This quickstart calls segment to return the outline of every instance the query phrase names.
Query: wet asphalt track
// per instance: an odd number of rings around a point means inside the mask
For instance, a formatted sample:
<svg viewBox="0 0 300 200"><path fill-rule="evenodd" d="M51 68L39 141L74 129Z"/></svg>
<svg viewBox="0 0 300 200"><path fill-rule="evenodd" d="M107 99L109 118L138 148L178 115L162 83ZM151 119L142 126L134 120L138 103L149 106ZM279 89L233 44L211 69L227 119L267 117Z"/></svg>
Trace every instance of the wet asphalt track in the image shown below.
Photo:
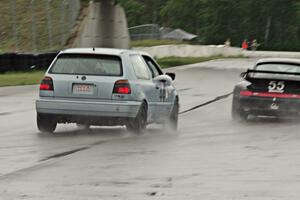
<svg viewBox="0 0 300 200"><path fill-rule="evenodd" d="M26 199L43 200L62 199L66 200L83 199L119 199L137 200L144 199L191 199L195 200L228 199L232 200L249 199L265 200L290 199L299 199L300 177L300 121L291 122L272 119L251 119L246 123L233 123L230 118L231 96L209 104L187 113L180 115L179 133L163 132L156 126L151 126L144 135L135 135L127 132L121 128L103 128L93 127L90 131L80 130L74 125L60 126L54 135L41 134L36 130L35 119L34 100L37 94L37 86L16 87L0 88L0 199ZM177 73L176 85L180 94L181 107L182 111L209 101L217 97L231 92L234 84L239 80L240 67L245 68L253 63L252 59L208 62L197 66L171 69ZM226 70L219 70L225 66Z"/></svg>

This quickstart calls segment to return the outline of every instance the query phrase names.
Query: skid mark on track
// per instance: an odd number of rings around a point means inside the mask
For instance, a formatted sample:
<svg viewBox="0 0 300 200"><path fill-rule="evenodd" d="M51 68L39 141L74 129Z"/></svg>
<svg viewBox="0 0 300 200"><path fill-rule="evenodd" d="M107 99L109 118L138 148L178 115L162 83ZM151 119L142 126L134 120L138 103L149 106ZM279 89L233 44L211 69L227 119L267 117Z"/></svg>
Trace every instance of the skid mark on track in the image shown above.
<svg viewBox="0 0 300 200"><path fill-rule="evenodd" d="M221 96L216 97L216 98L201 104L186 110L179 113L180 114L182 114L187 113L200 108L215 102L219 101L223 99L225 99L232 95L232 92L229 93Z"/></svg>
<svg viewBox="0 0 300 200"><path fill-rule="evenodd" d="M22 172L29 170L34 169L38 167L43 165L43 163L48 162L46 161L52 160L63 157L73 154L77 153L78 152L90 149L95 146L102 144L106 142L109 142L109 140L107 141L102 141L96 142L88 146L85 146L80 148L74 149L67 151L63 152L48 156L44 158L39 160L39 163L35 163L37 164L25 168L19 169L15 171L10 172L6 174L0 174L0 180L3 179L10 177Z"/></svg>
<svg viewBox="0 0 300 200"><path fill-rule="evenodd" d="M181 89L176 90L179 92L191 90L193 88L183 88Z"/></svg>
<svg viewBox="0 0 300 200"><path fill-rule="evenodd" d="M46 157L38 161L41 162L46 161L52 159L63 157L76 153L82 151L87 150L93 147L94 146L96 146L102 144L107 141L98 141L100 142L96 142L88 146L86 146L79 148L63 152L59 153L49 156Z"/></svg>
<svg viewBox="0 0 300 200"><path fill-rule="evenodd" d="M0 112L0 116L8 115L12 113L10 112L2 112L1 114Z"/></svg>
<svg viewBox="0 0 300 200"><path fill-rule="evenodd" d="M72 154L77 153L77 152L89 149L91 147L84 147L76 149L68 151L67 151L60 153L52 155L40 160L40 162L45 161L52 159L66 156Z"/></svg>
<svg viewBox="0 0 300 200"><path fill-rule="evenodd" d="M106 141L101 141L93 143L90 145L85 146L80 148L74 149L67 151L63 152L48 156L44 158L39 160L39 162L31 166L20 169L4 174L0 174L0 181L4 179L6 179L10 177L29 170L35 169L39 167L44 165L48 161L56 159L67 156L73 154L78 153L78 152L90 149L95 146L100 145L104 143L111 141L109 140L104 140Z"/></svg>

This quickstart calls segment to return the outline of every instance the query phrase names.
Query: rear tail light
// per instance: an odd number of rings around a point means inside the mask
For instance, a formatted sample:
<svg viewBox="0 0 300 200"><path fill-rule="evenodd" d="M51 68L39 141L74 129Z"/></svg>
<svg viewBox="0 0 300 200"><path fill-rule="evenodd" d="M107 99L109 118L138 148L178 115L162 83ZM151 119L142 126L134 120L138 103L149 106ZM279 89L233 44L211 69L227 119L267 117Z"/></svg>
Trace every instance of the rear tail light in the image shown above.
<svg viewBox="0 0 300 200"><path fill-rule="evenodd" d="M113 93L116 94L131 94L131 88L129 83L128 80L119 80L117 81L116 81L114 86Z"/></svg>
<svg viewBox="0 0 300 200"><path fill-rule="evenodd" d="M41 82L40 86L40 90L53 91L54 89L53 85L53 81L51 77L46 77L48 76L44 77L42 81Z"/></svg>
<svg viewBox="0 0 300 200"><path fill-rule="evenodd" d="M242 96L251 97L249 96L258 97L262 97L279 98L288 98L293 99L297 98L300 99L300 94L296 94L282 93L266 92L254 92L247 90L242 90L244 91L240 91L240 95Z"/></svg>
<svg viewBox="0 0 300 200"><path fill-rule="evenodd" d="M246 90L242 91L240 93L241 96L252 96L253 94L253 92Z"/></svg>

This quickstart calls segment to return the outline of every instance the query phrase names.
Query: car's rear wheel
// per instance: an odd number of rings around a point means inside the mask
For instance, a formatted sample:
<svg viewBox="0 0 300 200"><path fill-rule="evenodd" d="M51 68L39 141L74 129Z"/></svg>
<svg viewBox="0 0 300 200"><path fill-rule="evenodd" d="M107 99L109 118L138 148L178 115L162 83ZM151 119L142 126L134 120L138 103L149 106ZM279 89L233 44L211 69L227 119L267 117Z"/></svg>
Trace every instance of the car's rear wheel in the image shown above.
<svg viewBox="0 0 300 200"><path fill-rule="evenodd" d="M236 101L237 100L233 100L231 114L233 120L236 121L246 121L248 117L248 113L244 112L246 111L241 110L239 106Z"/></svg>
<svg viewBox="0 0 300 200"><path fill-rule="evenodd" d="M57 124L57 122L54 117L49 115L43 114L37 114L37 126L38 128L41 132L52 133L55 131Z"/></svg>
<svg viewBox="0 0 300 200"><path fill-rule="evenodd" d="M127 130L136 133L141 133L145 130L147 123L147 107L146 103L143 103L141 106L139 111L137 115L134 119L130 120L126 126Z"/></svg>

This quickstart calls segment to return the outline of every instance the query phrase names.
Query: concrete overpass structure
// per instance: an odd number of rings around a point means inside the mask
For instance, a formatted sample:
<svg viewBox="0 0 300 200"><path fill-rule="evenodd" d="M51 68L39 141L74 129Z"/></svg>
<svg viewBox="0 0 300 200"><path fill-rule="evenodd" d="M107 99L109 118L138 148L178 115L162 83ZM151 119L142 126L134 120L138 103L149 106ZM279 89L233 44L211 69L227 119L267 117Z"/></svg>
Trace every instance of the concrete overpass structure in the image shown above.
<svg viewBox="0 0 300 200"><path fill-rule="evenodd" d="M123 8L117 4L116 4L115 0L91 0L89 4L87 15L80 26L79 31L75 40L72 47L95 47L118 48L130 48L130 39L128 29L126 16Z"/></svg>

